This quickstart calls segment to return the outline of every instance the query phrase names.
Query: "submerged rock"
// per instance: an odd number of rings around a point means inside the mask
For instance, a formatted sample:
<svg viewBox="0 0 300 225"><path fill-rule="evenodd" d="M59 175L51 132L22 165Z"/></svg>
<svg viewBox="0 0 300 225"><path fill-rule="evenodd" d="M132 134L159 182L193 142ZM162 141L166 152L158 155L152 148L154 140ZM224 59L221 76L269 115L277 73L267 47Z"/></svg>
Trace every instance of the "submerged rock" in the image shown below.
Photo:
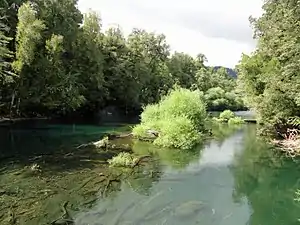
<svg viewBox="0 0 300 225"><path fill-rule="evenodd" d="M41 167L37 164L35 163L30 167L31 171L36 171L41 172Z"/></svg>
<svg viewBox="0 0 300 225"><path fill-rule="evenodd" d="M191 216L197 213L205 208L205 204L200 201L188 201L190 202L186 202L180 205L174 209L174 215L178 217L183 218Z"/></svg>

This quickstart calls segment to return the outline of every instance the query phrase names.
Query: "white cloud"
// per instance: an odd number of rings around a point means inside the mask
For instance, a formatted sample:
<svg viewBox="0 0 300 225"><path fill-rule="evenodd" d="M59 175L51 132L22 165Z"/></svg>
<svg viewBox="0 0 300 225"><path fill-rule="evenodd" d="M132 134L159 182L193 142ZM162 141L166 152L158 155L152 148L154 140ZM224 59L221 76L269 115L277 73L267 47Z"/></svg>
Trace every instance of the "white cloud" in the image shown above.
<svg viewBox="0 0 300 225"><path fill-rule="evenodd" d="M147 30L165 34L170 45L173 51L182 51L194 55L201 53L205 54L208 59L210 65L220 65L232 67L237 63L241 56L242 52L249 53L254 49L255 44L252 38L252 32L248 20L249 15L258 16L261 14L261 10L262 0L176 0L150 0L79 0L79 9L85 13L89 8L101 13L104 29L115 24L119 24L126 35L134 28L142 28Z"/></svg>

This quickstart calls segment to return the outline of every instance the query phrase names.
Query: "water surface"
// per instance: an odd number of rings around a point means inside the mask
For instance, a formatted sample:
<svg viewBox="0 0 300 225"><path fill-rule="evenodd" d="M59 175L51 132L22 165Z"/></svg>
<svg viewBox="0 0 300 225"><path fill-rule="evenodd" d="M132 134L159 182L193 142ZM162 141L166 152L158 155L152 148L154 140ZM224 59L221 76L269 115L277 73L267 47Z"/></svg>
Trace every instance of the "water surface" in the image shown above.
<svg viewBox="0 0 300 225"><path fill-rule="evenodd" d="M139 155L146 155L151 154L156 160L140 168L140 173L122 180L118 187L108 195L104 197L97 191L96 183L88 183L83 189L82 184L91 177L96 179L103 170L105 165L92 162L93 154L89 157L90 161L81 161L68 166L60 166L60 162L56 163L50 160L45 164L39 161L45 171L37 176L25 176L15 175L14 172L18 166L23 167L31 163L27 161L17 160L11 165L3 162L0 178L0 188L21 192L23 196L34 197L33 191L50 189L58 192L51 195L45 194L30 202L24 201L29 209L35 209L37 204L42 209L36 213L23 212L27 219L18 219L17 224L45 224L55 218L62 213L61 206L66 200L70 202L69 209L77 225L141 225L145 224L150 225L164 224L173 225L185 224L226 225L291 225L298 224L300 205L295 199L295 191L300 187L299 178L299 163L287 159L278 154L263 141L257 138L255 125L247 125L240 127L231 127L220 125L214 125L212 131L215 138L191 151L182 151L158 148L150 144L137 141L133 143L133 151ZM96 139L104 132L117 129L116 127L72 126L58 127L52 125L43 131L20 129L12 129L14 140L6 139L6 145L11 149L18 149L18 153L28 151L29 145L39 153L44 147L55 152L58 147L66 146L70 149L79 142ZM7 197L0 194L0 201L17 200L13 196ZM0 212L0 219L7 223L6 215ZM83 204L91 199L93 204ZM63 158L56 158L69 165ZM125 172L116 169L115 173ZM42 137L44 142L37 141Z"/></svg>
<svg viewBox="0 0 300 225"><path fill-rule="evenodd" d="M225 140L214 140L203 147L196 148L193 154L187 153L179 158L171 153L162 152L161 148L156 150L162 163L160 180L146 186L147 191L143 193L135 191L130 185L123 184L122 189L116 196L99 201L90 211L80 213L77 218L77 224L101 224L115 224L116 215L121 214L120 224L146 224L150 225L161 224L177 225L182 224L233 225L252 225L275 224L279 225L298 224L300 204L294 201L295 191L299 186L299 165L276 154L263 142L257 139L255 135L255 126L247 125L228 134ZM137 152L154 148L137 142ZM95 213L104 209L113 212L98 217ZM227 126L222 129L229 130Z"/></svg>

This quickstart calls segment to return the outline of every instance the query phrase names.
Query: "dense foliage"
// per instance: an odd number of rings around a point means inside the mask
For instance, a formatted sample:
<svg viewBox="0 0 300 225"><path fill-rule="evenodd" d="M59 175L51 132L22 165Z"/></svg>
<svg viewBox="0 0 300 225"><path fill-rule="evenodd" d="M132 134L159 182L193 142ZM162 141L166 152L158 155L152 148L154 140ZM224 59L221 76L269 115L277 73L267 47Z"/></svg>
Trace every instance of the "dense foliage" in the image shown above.
<svg viewBox="0 0 300 225"><path fill-rule="evenodd" d="M220 113L219 117L213 117L213 122L224 123L228 123L230 125L244 124L244 120L240 117L236 116L235 113L230 110L224 110L224 111Z"/></svg>
<svg viewBox="0 0 300 225"><path fill-rule="evenodd" d="M186 54L177 52L171 55L169 46L164 35L150 32L140 29L134 29L126 38L120 27L112 27L105 31L101 27L101 19L97 13L91 11L84 15L76 8L77 0L63 0L59 1L45 0L34 0L29 2L22 0L5 0L0 3L1 20L0 41L1 45L0 52L0 105L1 115L24 116L66 114L76 111L82 114L95 113L106 107L115 106L123 112L139 112L143 105L155 103L175 85L194 90L198 89L204 92L210 109L219 110L226 108L237 109L243 107L240 99L235 92L235 81L224 68L216 69L205 66L206 59L203 53L194 58Z"/></svg>
<svg viewBox="0 0 300 225"><path fill-rule="evenodd" d="M149 105L146 107L141 115L141 124L136 126L133 130L134 135L141 138L145 137L150 132L154 130L159 133L158 134L153 143L164 147L173 147L183 149L190 149L195 145L199 143L201 139L201 132L204 131L204 124L207 116L205 103L203 98L203 94L197 90L198 91L191 91L187 89L178 88L173 90L158 103L154 105Z"/></svg>
<svg viewBox="0 0 300 225"><path fill-rule="evenodd" d="M235 117L235 115L232 111L228 110L225 110L219 115L219 119L225 122L227 122L231 119Z"/></svg>
<svg viewBox="0 0 300 225"><path fill-rule="evenodd" d="M299 1L277 0L268 0L263 4L264 14L258 19L250 18L255 31L255 36L258 41L257 50L250 55L244 55L238 67L239 74L238 78L240 87L245 94L245 98L247 105L255 109L258 115L260 122L264 124L266 128L271 128L273 132L281 133L285 132L290 125L288 121L292 118L300 116L300 66L299 62L300 58L300 47L299 43L300 28L299 24L300 18L300 10Z"/></svg>

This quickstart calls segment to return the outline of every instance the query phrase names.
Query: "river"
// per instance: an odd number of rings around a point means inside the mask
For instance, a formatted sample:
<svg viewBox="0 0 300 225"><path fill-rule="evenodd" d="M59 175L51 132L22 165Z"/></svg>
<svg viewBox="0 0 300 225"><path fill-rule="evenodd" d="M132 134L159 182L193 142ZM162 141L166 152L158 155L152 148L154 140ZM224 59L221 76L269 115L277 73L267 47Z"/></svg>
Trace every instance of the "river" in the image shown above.
<svg viewBox="0 0 300 225"><path fill-rule="evenodd" d="M298 224L300 205L295 199L297 190L300 186L299 178L300 164L281 155L256 136L256 125L251 124L238 127L230 127L223 125L214 126L212 130L214 138L205 142L192 151L182 151L157 148L148 143L138 142L132 143L133 151L139 155L152 154L156 160L142 168L136 176L128 177L116 186L115 190L104 196L98 193L96 177L108 168L95 152L86 152L76 155L75 145L99 139L104 132L129 130L127 126L61 125L36 123L26 127L0 128L1 136L1 156L10 156L1 160L0 171L0 220L0 224L40 225L49 223L62 214L62 206L64 202L69 202L68 209L76 225L191 225L195 224L216 225L290 225ZM36 162L43 172L30 174L21 170L30 166ZM13 220L8 216L13 213ZM84 204L91 200L92 204ZM51 152L51 155L41 154Z"/></svg>

